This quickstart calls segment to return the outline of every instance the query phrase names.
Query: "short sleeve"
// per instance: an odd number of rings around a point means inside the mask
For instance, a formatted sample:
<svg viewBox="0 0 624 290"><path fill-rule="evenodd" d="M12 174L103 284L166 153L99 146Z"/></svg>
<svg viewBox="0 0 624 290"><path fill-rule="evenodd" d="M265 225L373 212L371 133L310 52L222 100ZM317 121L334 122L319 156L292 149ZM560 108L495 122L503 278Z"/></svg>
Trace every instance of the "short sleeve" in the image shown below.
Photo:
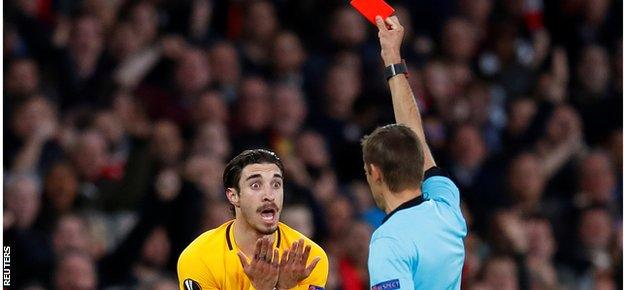
<svg viewBox="0 0 624 290"><path fill-rule="evenodd" d="M328 278L329 270L329 263L328 258L326 254L319 246L313 247L308 260L308 265L314 258L318 257L322 258L320 260L309 276L297 285L297 289L302 290L315 289L324 289Z"/></svg>
<svg viewBox="0 0 624 290"><path fill-rule="evenodd" d="M460 206L460 195L459 190L457 187L444 171L438 167L432 167L425 172L424 181L422 185L422 191L425 198L436 201L445 203L454 208L459 210Z"/></svg>
<svg viewBox="0 0 624 290"><path fill-rule="evenodd" d="M375 290L380 289L407 289L409 290L414 289L412 274L413 270L417 263L417 253L411 253L401 249L399 241L393 238L385 237L381 237L371 241L368 264L371 289Z"/></svg>
<svg viewBox="0 0 624 290"><path fill-rule="evenodd" d="M216 282L210 273L208 268L204 265L198 257L194 256L189 252L183 252L179 258L177 267L178 279L180 290L213 289L218 289Z"/></svg>

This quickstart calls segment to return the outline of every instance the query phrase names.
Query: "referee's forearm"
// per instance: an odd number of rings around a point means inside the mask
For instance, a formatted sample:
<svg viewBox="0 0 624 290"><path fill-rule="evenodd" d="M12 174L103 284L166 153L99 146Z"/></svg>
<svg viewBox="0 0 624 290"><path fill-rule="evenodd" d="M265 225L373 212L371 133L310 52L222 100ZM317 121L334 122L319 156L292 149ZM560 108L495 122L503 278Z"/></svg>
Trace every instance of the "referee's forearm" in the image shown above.
<svg viewBox="0 0 624 290"><path fill-rule="evenodd" d="M404 74L399 74L389 79L388 83L391 91L394 114L396 122L404 124L411 128L416 134L420 141L424 157L424 165L423 169L426 170L436 165L430 150L426 142L421 116L413 94L406 77Z"/></svg>

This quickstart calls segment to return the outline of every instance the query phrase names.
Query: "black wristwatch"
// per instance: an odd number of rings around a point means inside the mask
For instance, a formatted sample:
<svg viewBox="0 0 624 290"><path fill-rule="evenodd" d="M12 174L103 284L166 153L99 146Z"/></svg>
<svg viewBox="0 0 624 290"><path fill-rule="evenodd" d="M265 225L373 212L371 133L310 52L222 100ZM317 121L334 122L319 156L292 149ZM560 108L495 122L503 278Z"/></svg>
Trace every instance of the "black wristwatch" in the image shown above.
<svg viewBox="0 0 624 290"><path fill-rule="evenodd" d="M401 63L392 64L386 67L384 71L384 75L387 81L391 78L399 74L405 74L407 78L408 72L408 70L404 59L403 61L402 59Z"/></svg>

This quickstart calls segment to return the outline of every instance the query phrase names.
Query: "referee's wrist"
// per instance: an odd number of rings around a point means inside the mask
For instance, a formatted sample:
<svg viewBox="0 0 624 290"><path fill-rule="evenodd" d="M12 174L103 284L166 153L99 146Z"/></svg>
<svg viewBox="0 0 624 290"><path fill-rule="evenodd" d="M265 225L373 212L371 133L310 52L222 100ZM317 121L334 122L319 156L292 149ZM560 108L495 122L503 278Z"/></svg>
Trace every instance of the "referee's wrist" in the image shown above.
<svg viewBox="0 0 624 290"><path fill-rule="evenodd" d="M384 64L386 67L393 64L399 63L403 60L402 59L399 52L394 52L382 57Z"/></svg>
<svg viewBox="0 0 624 290"><path fill-rule="evenodd" d="M404 60L399 60L401 61L387 65L384 70L384 76L386 79L388 81L398 75L403 75L407 78L408 72L407 66Z"/></svg>

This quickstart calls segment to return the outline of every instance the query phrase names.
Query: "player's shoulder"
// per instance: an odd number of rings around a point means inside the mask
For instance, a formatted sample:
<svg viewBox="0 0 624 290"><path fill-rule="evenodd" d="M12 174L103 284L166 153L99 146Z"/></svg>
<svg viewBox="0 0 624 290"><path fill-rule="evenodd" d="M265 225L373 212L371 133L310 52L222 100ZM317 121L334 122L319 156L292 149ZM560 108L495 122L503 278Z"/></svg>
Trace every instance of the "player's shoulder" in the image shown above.
<svg viewBox="0 0 624 290"><path fill-rule="evenodd" d="M280 230L283 235L284 248L290 248L292 244L302 238L304 239L305 243L311 245L311 253L319 255L324 259L328 259L327 255L323 249L315 242L301 233L285 224L280 222L279 225Z"/></svg>
<svg viewBox="0 0 624 290"><path fill-rule="evenodd" d="M215 249L219 249L219 245L226 243L226 233L229 227L232 223L232 221L229 221L216 228L207 231L203 233L190 243L183 251L180 256L180 262L186 260L193 259L197 259L205 255L201 255L209 252L215 254L211 254L211 259L213 259L219 255L219 251L215 251Z"/></svg>

